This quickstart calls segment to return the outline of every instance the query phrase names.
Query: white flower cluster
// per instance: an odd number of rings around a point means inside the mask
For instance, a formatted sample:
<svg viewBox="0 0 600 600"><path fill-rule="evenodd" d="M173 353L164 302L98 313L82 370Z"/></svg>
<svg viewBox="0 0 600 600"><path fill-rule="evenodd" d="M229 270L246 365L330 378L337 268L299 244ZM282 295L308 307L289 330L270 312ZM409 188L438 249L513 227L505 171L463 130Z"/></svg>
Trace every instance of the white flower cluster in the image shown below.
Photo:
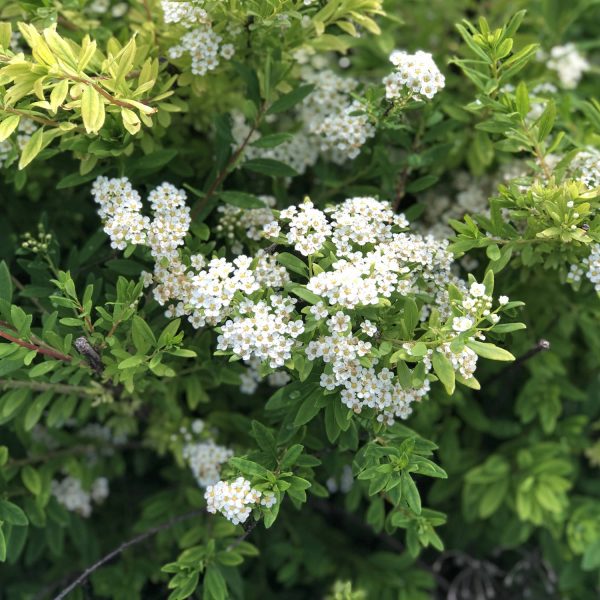
<svg viewBox="0 0 600 600"><path fill-rule="evenodd" d="M363 341L352 335L347 335L345 330L350 327L350 317L338 311L327 323L332 334L312 341L307 345L306 355L309 360L321 359L325 364L331 367L321 374L320 386L330 391L341 387L341 399L344 404L358 414L365 408L375 409L378 413L377 420L392 426L396 417L406 419L412 412L411 403L420 399L429 391L429 381L425 381L421 388L404 389L396 380L393 372L386 368L376 371L374 367L364 367L359 359L370 354L372 343ZM373 359L372 363L377 364L377 360Z"/></svg>
<svg viewBox="0 0 600 600"><path fill-rule="evenodd" d="M197 2L162 0L161 4L163 10L165 23L182 25L188 31L181 36L180 43L168 49L168 58L175 59L181 58L185 54L189 54L191 61L191 72L196 75L202 76L218 66L221 58L228 60L232 58L235 52L234 46L230 43L223 44L223 37L215 32L211 25L210 18L207 12ZM227 33L234 37L239 32L239 28L235 26L230 26Z"/></svg>
<svg viewBox="0 0 600 600"><path fill-rule="evenodd" d="M233 451L226 447L218 445L212 440L195 443L188 443L183 447L182 454L183 459L188 463L199 486L204 488L219 481L221 470L221 465L229 460L233 455Z"/></svg>
<svg viewBox="0 0 600 600"><path fill-rule="evenodd" d="M180 24L188 29L200 23L204 23L208 21L208 15L206 11L198 5L198 2L178 1L166 0L162 0L161 5L163 12L165 24Z"/></svg>
<svg viewBox="0 0 600 600"><path fill-rule="evenodd" d="M307 283L307 289L323 298L329 305L352 309L361 306L378 304L381 297L391 297L393 293L408 294L424 289L434 294L436 305L442 314L450 314L446 286L451 282L465 288L451 273L452 258L447 249L447 243L417 235L397 232L408 225L404 216L395 214L387 203L371 198L352 198L327 212L330 220L309 201L299 207L291 207L280 213L280 221L289 221L289 232L283 233L297 251L305 255L314 254L328 239L336 246L336 255L344 257L331 264L331 269L312 276ZM429 380L417 389L403 389L389 369L376 370L376 359L368 369L359 360L371 353L371 342L364 341L351 334L351 317L339 310L325 322L331 335L318 338L307 345L306 354L309 360L321 359L328 366L321 377L321 385L330 390L341 387L342 402L357 413L368 407L377 410L379 420L391 424L396 417L405 418L411 413L411 403L423 397L429 391ZM480 284L474 284L462 310L469 315L489 309L483 305L491 301ZM330 313L324 304L316 304L308 311L317 319L326 319ZM267 235L281 235L281 226L277 223L265 226ZM361 331L369 336L377 332L374 323L361 323ZM458 321L466 331L476 324L468 315ZM457 369L463 366L459 355ZM471 359L469 350L464 360Z"/></svg>
<svg viewBox="0 0 600 600"><path fill-rule="evenodd" d="M571 163L569 169L571 173L589 189L600 187L600 151L594 148L590 147L585 150L578 153Z"/></svg>
<svg viewBox="0 0 600 600"><path fill-rule="evenodd" d="M135 191L127 178L111 179L100 176L94 182L92 192L95 200L100 206L99 213L105 224L104 229L111 239L111 247L124 250L128 243L148 245L155 259L163 257L173 259L177 257L177 247L181 245L190 225L189 209L185 203L187 194L168 183L163 183L148 195L154 215L153 220L141 213L143 207L139 193Z"/></svg>
<svg viewBox="0 0 600 600"><path fill-rule="evenodd" d="M92 440L97 443L97 446L89 451L92 458L98 454L107 456L114 455L116 447L124 445L127 441L127 435L115 432L108 426L97 423L90 423L79 430L79 437L86 439Z"/></svg>
<svg viewBox="0 0 600 600"><path fill-rule="evenodd" d="M259 384L263 379L260 374L259 369L261 362L259 358L255 357L247 361L247 370L240 375L241 382L240 389L241 393L249 395L253 394L257 389ZM288 373L283 370L279 370L268 374L267 379L268 386L277 387L281 387L287 384L291 379Z"/></svg>
<svg viewBox="0 0 600 600"><path fill-rule="evenodd" d="M0 168L4 167L4 164L8 158L13 147L9 140L5 140L0 143Z"/></svg>
<svg viewBox="0 0 600 600"><path fill-rule="evenodd" d="M340 164L359 155L361 146L375 134L375 129L365 114L355 114L362 113L360 104L350 98L350 94L357 88L358 82L352 78L339 76L329 69L317 70L307 67L302 74L304 81L316 87L304 100L300 109L300 117L306 129L316 140L322 152L327 153L333 161Z"/></svg>
<svg viewBox="0 0 600 600"><path fill-rule="evenodd" d="M584 276L593 284L596 292L600 294L600 243L596 243L591 246L591 251L589 256L582 260L580 264L575 264L571 265L567 278L570 283L579 284Z"/></svg>
<svg viewBox="0 0 600 600"><path fill-rule="evenodd" d="M430 99L445 86L445 79L435 63L430 53L418 50L415 54L409 54L405 51L397 50L390 55L390 61L397 69L383 79L386 90L386 98L393 100L406 96L421 99L425 98Z"/></svg>
<svg viewBox="0 0 600 600"><path fill-rule="evenodd" d="M340 164L347 160L356 158L360 153L362 147L368 139L375 135L375 127L369 122L369 118L362 109L360 102L354 101L343 109L326 117L314 131L319 136L321 152L331 152L333 162Z"/></svg>
<svg viewBox="0 0 600 600"><path fill-rule="evenodd" d="M110 10L112 17L119 18L123 16L128 11L129 7L126 2L118 2L111 7L111 3L110 0L95 0L84 9L92 13L98 15L106 14Z"/></svg>
<svg viewBox="0 0 600 600"><path fill-rule="evenodd" d="M61 504L68 510L79 514L84 517L90 517L92 510L92 502L96 504L100 504L108 497L109 491L108 480L103 477L97 478L93 483L89 492L84 490L80 480L71 476L67 476L63 480L59 482L54 479L51 483L51 490L57 501Z"/></svg>
<svg viewBox="0 0 600 600"><path fill-rule="evenodd" d="M258 197L264 204L266 208L245 209L229 204L225 204L218 207L216 211L220 213L219 222L215 230L217 236L225 238L227 242L231 245L231 251L235 254L241 254L243 251L243 245L240 239L240 230L242 230L244 236L250 240L259 241L264 238L262 227L273 220L273 213L271 208L275 206L275 197L263 195Z"/></svg>
<svg viewBox="0 0 600 600"><path fill-rule="evenodd" d="M289 221L289 230L286 236L288 243L294 246L295 250L306 256L316 253L323 245L327 238L331 233L331 228L325 215L322 211L315 209L313 203L307 198L300 207L292 206L280 212L280 219ZM265 237L275 238L279 235L281 228L275 220L265 225L263 229Z"/></svg>
<svg viewBox="0 0 600 600"><path fill-rule="evenodd" d="M253 488L250 482L242 477L239 477L232 482L220 481L214 485L209 485L204 496L207 503L207 511L213 514L220 513L235 525L245 522L251 514L252 510L260 505L270 508L277 501L273 493L263 493Z"/></svg>
<svg viewBox="0 0 600 600"><path fill-rule="evenodd" d="M21 118L18 125L17 130L16 142L19 149L23 150L26 145L29 141L34 133L40 128L33 120L26 118Z"/></svg>
<svg viewBox="0 0 600 600"><path fill-rule="evenodd" d="M216 444L202 419L194 419L189 426L181 426L178 433L173 433L170 438L175 450L181 447L181 457L189 467L199 486L205 488L219 481L221 474L221 466L234 455L233 450Z"/></svg>
<svg viewBox="0 0 600 600"><path fill-rule="evenodd" d="M262 148L251 144L261 138L260 133L255 131L250 135L249 144L245 146L244 155L246 159L267 158L277 160L287 164L300 174L305 173L307 168L312 166L316 163L319 152L318 147L313 140L303 129L293 133L293 137L272 148ZM232 145L236 148L240 147L248 136L251 130L242 114L236 111L232 116L233 120L231 133L234 141Z"/></svg>
<svg viewBox="0 0 600 600"><path fill-rule="evenodd" d="M378 360L378 324L363 317L357 321L354 310L369 306L379 306L387 298L394 305L396 299L416 295L429 299L422 309L421 320L435 307L442 319L448 319L450 338L472 339L480 335L476 327L483 318L495 324L500 317L491 310L492 300L481 283L472 282L469 286L452 273L452 258L446 241L403 231L409 224L404 216L395 214L389 203L369 197L358 197L321 211L307 198L304 203L281 211L277 219L263 225L264 235L275 239L277 244L289 245L304 256L313 256L326 248L333 258L326 268L315 263L315 270L308 273L307 290L319 297L321 301L300 310L285 287L290 281L287 269L277 262L277 255L260 250L255 257L240 255L231 262L223 258L213 258L208 263L198 254L186 259L186 250L174 250L169 262L156 265L152 278L156 281L154 296L162 305L174 300L165 314L189 317L194 326L220 326L217 347L220 352L231 352L252 365L256 371L263 360L273 369L284 366L298 350L304 351L308 360L322 362L320 385L328 390L338 390L345 405L358 413L367 408L374 409L380 421L390 424L397 418L406 418L412 410L411 405L429 392L429 377L419 381L415 388L403 388L394 373ZM468 348L449 357L456 370L468 379L474 372L476 357ZM249 374L241 383L247 391L254 391L258 377ZM449 283L463 292L460 304L453 300L448 292ZM306 343L298 339L306 332L319 328L317 337ZM426 374L431 370L431 349L423 361ZM450 346L443 346L441 352L451 352ZM105 218L111 218L111 211L105 211Z"/></svg>
<svg viewBox="0 0 600 600"><path fill-rule="evenodd" d="M221 58L228 60L232 58L235 52L234 46L230 43L222 44L223 38L213 30L209 23L195 28L183 35L178 45L169 48L168 53L169 58L174 59L180 58L185 54L189 54L191 59L191 72L195 75L204 76L210 71L214 70L219 64Z"/></svg>
<svg viewBox="0 0 600 600"><path fill-rule="evenodd" d="M216 325L229 315L236 291L248 295L264 287L282 288L289 278L285 268L276 264L276 258L265 253L258 253L254 270L250 268L253 260L250 256L239 255L232 263L224 259L212 259L205 269L187 279L187 286L177 286L169 292L171 297L184 300L178 306L177 314L191 314L190 321L194 327L200 327L206 324ZM161 304L164 284L159 287L159 295L154 295ZM164 277L166 281L169 277L169 273L165 268ZM158 270L159 279L163 279L163 272ZM182 308L187 305L188 309Z"/></svg>
<svg viewBox="0 0 600 600"><path fill-rule="evenodd" d="M294 306L296 302L293 298L289 298L274 294L269 297L269 302L262 301L254 302L249 299L242 301L238 307L239 315L225 322L221 329L221 334L218 338L218 350L230 350L245 360L249 360L254 357L269 361L269 365L273 368L281 367L291 356L292 349L296 344L296 338L305 331L302 319L294 319Z"/></svg>
<svg viewBox="0 0 600 600"><path fill-rule="evenodd" d="M562 86L567 89L573 89L577 86L583 75L586 72L591 68L589 62L579 52L573 43L568 43L564 45L553 47L550 51L550 55L547 61L547 67L552 70L556 71Z"/></svg>

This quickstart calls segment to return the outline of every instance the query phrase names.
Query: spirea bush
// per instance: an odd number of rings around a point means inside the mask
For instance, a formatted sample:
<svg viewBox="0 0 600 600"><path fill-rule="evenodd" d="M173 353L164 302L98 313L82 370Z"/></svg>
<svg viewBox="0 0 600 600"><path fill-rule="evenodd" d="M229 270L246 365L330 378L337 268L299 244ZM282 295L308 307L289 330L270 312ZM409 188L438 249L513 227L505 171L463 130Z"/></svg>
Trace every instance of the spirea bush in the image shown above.
<svg viewBox="0 0 600 600"><path fill-rule="evenodd" d="M0 600L160 599L492 600L506 598L592 600L600 596L600 112L598 99L600 4L593 0L451 0L2 0L0 15Z"/></svg>

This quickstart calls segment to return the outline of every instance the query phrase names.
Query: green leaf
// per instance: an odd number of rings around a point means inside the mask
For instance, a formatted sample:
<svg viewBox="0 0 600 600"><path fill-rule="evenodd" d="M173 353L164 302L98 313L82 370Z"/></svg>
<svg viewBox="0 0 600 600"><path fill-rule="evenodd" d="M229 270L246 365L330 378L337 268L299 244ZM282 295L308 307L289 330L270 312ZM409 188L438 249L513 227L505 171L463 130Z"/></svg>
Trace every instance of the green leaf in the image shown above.
<svg viewBox="0 0 600 600"><path fill-rule="evenodd" d="M229 550L231 551L222 551L216 554L216 558L219 563L225 566L235 566L239 565L243 563L243 557L236 552Z"/></svg>
<svg viewBox="0 0 600 600"><path fill-rule="evenodd" d="M439 179L439 177L434 175L426 175L409 183L406 188L406 191L410 193L414 193L422 191L429 188L435 184Z"/></svg>
<svg viewBox="0 0 600 600"><path fill-rule="evenodd" d="M272 453L275 451L276 443L275 437L272 431L267 427L258 421L257 420L253 420L251 425L252 435L256 441L261 450Z"/></svg>
<svg viewBox="0 0 600 600"><path fill-rule="evenodd" d="M502 255L500 249L497 244L492 244L486 247L486 254L491 261L498 261L501 257Z"/></svg>
<svg viewBox="0 0 600 600"><path fill-rule="evenodd" d="M13 291L13 287L10 273L6 263L3 259L0 263L0 299L5 301L10 304L12 299Z"/></svg>
<svg viewBox="0 0 600 600"><path fill-rule="evenodd" d="M415 301L411 298L407 298L404 303L404 322L407 332L408 337L411 337L415 329L419 322L419 313L418 308Z"/></svg>
<svg viewBox="0 0 600 600"><path fill-rule="evenodd" d="M132 320L132 337L134 345L137 351L142 354L146 354L149 349L156 344L156 339L150 327L142 318L135 314Z"/></svg>
<svg viewBox="0 0 600 600"><path fill-rule="evenodd" d="M537 122L538 133L537 137L540 142L544 140L551 132L556 118L556 110L554 102L550 100L547 105L546 108L540 117Z"/></svg>
<svg viewBox="0 0 600 600"><path fill-rule="evenodd" d="M311 84L306 85L301 85L290 92L282 96L272 104L268 111L268 114L274 114L288 110L300 102L313 91L315 86Z"/></svg>
<svg viewBox="0 0 600 600"><path fill-rule="evenodd" d="M265 208L265 204L262 200L255 196L244 192L234 191L224 191L219 194L220 198L227 203L243 209L248 209Z"/></svg>
<svg viewBox="0 0 600 600"><path fill-rule="evenodd" d="M449 359L443 353L436 350L433 353L431 359L434 372L444 386L448 395L453 395L455 388L455 372Z"/></svg>
<svg viewBox="0 0 600 600"><path fill-rule="evenodd" d="M308 277L308 266L300 259L292 254L285 252L281 253L278 253L276 257L277 262L278 262L289 270L298 274Z"/></svg>
<svg viewBox="0 0 600 600"><path fill-rule="evenodd" d="M472 340L474 341L468 341L466 345L476 352L481 357L499 361L512 361L516 359L511 353L490 343L481 342Z"/></svg>
<svg viewBox="0 0 600 600"><path fill-rule="evenodd" d="M276 147L284 143L293 139L293 134L287 133L276 133L272 134L263 136L251 144L252 146L260 148L271 148Z"/></svg>
<svg viewBox="0 0 600 600"><path fill-rule="evenodd" d="M280 467L283 470L289 469L296 464L297 459L299 458L303 451L304 447L300 444L293 444L285 453L281 460Z"/></svg>
<svg viewBox="0 0 600 600"><path fill-rule="evenodd" d="M520 82L516 89L515 96L517 110L521 118L525 118L529 112L530 108L529 94L528 93L527 86L524 82Z"/></svg>
<svg viewBox="0 0 600 600"><path fill-rule="evenodd" d="M140 355L135 355L127 358L122 361L118 364L118 369L125 369L135 367L142 363L144 361L144 357Z"/></svg>
<svg viewBox="0 0 600 600"><path fill-rule="evenodd" d="M244 458L234 457L229 460L229 464L242 473L243 475L251 478L254 477L268 478L270 471L263 466L253 461Z"/></svg>
<svg viewBox="0 0 600 600"><path fill-rule="evenodd" d="M325 405L325 398L323 394L322 388L318 387L310 393L301 404L294 420L294 427L299 427L307 423L313 419Z"/></svg>
<svg viewBox="0 0 600 600"><path fill-rule="evenodd" d="M226 581L218 567L214 565L209 565L206 570L206 571L203 583L204 590L203 595L203 600L224 600L228 597Z"/></svg>
<svg viewBox="0 0 600 600"><path fill-rule="evenodd" d="M42 481L40 476L36 469L30 465L26 465L21 471L21 478L26 488L33 494L37 496L41 493L42 489Z"/></svg>
<svg viewBox="0 0 600 600"><path fill-rule="evenodd" d="M7 552L6 542L2 526L0 526L0 562L5 562L6 558Z"/></svg>
<svg viewBox="0 0 600 600"><path fill-rule="evenodd" d="M503 334L512 332L524 329L526 329L526 325L523 323L518 322L514 323L499 324L494 326L492 330L495 333L499 333Z"/></svg>
<svg viewBox="0 0 600 600"><path fill-rule="evenodd" d="M60 361L54 361L50 360L39 363L32 367L28 372L29 377L33 378L41 376L51 371L60 364Z"/></svg>
<svg viewBox="0 0 600 600"><path fill-rule="evenodd" d="M303 286L295 286L290 288L290 292L300 298L313 305L322 302L322 298L307 289Z"/></svg>
<svg viewBox="0 0 600 600"><path fill-rule="evenodd" d="M421 514L421 499L416 485L408 472L404 471L403 470L401 478L401 486L402 496L406 501L410 509L417 514Z"/></svg>
<svg viewBox="0 0 600 600"><path fill-rule="evenodd" d="M259 158L255 159L249 160L242 164L242 168L261 174L274 177L293 177L299 174L292 168L292 167L278 160L266 158Z"/></svg>
<svg viewBox="0 0 600 600"><path fill-rule="evenodd" d="M0 499L0 520L16 526L23 526L28 525L29 522L25 514L21 508L8 500Z"/></svg>
<svg viewBox="0 0 600 600"><path fill-rule="evenodd" d="M244 81L246 85L248 96L255 106L259 107L261 103L260 89L260 85L258 77L255 71L244 64L240 63L236 61L232 61L232 64Z"/></svg>
<svg viewBox="0 0 600 600"><path fill-rule="evenodd" d="M586 547L583 557L582 562L582 569L586 571L597 570L600 566L600 539L597 539Z"/></svg>
<svg viewBox="0 0 600 600"><path fill-rule="evenodd" d="M25 431L30 431L38 422L44 410L53 397L53 391L46 391L38 395L28 408L25 414L24 421L24 427Z"/></svg>

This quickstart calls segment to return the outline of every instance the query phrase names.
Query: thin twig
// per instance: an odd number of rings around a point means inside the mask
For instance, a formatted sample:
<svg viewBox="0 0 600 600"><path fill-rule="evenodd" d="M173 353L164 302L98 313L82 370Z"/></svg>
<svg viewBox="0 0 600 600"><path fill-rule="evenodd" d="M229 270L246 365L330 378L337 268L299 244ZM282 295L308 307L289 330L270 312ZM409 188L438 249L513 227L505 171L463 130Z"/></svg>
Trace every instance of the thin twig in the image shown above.
<svg viewBox="0 0 600 600"><path fill-rule="evenodd" d="M398 178L393 206L394 211L397 212L402 200L406 193L406 187L411 169L407 156L407 162L400 174ZM413 139L413 142L410 149L410 153L414 153L419 149L421 141L421 137L424 131L424 118L421 117L418 128Z"/></svg>
<svg viewBox="0 0 600 600"><path fill-rule="evenodd" d="M540 339L535 346L519 357L514 361L498 372L493 375L484 382L482 384L482 388L504 376L509 372L522 366L526 362L541 352L548 351L551 345L549 341L545 339Z"/></svg>
<svg viewBox="0 0 600 600"><path fill-rule="evenodd" d="M85 582L92 573L130 547L140 543L160 532L171 528L181 522L202 514L205 510L195 510L176 517L162 524L148 530L121 544L82 572L73 582L54 597L54 600L62 600L70 593Z"/></svg>
<svg viewBox="0 0 600 600"><path fill-rule="evenodd" d="M44 463L56 458L73 455L86 454L100 450L106 450L107 444L103 444L80 444L73 446L52 451L47 451L42 455L32 456L24 458L15 459L11 459L7 462L7 466L14 466L19 467L42 462ZM117 450L136 449L140 449L145 448L141 442L132 442L110 445L110 447Z"/></svg>
<svg viewBox="0 0 600 600"><path fill-rule="evenodd" d="M48 310L41 305L41 303L34 297L30 297L29 300L43 313L47 314ZM14 285L21 291L25 290L25 286L13 275L11 275L11 279Z"/></svg>
<svg viewBox="0 0 600 600"><path fill-rule="evenodd" d="M7 333L0 330L0 337L1 337L28 349L33 350L40 354L42 354L61 361L68 362L72 362L72 357L59 352L59 351L53 349L41 347L37 345L26 342Z"/></svg>
<svg viewBox="0 0 600 600"><path fill-rule="evenodd" d="M64 79L75 81L90 86L106 99L110 103L120 107L132 110L139 109L136 106L128 102L120 100L114 97L92 80L75 76L71 74L65 74L63 78ZM158 109L149 107L154 114Z"/></svg>
<svg viewBox="0 0 600 600"><path fill-rule="evenodd" d="M196 204L193 208L191 214L192 222L203 207L214 194L228 175L231 168L237 161L250 141L252 136L258 127L267 108L263 105L248 133L244 139L238 147L233 153L223 168L219 173L207 191L205 196L200 200Z"/></svg>

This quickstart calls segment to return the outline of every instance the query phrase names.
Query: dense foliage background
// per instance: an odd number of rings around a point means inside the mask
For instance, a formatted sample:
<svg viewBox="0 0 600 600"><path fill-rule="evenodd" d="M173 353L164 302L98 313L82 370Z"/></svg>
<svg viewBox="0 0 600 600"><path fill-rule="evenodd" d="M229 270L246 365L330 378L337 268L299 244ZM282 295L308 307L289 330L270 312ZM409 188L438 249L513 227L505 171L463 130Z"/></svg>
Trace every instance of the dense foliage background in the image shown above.
<svg viewBox="0 0 600 600"><path fill-rule="evenodd" d="M0 7L0 507L0 599L46 598L215 598L455 599L528 598L587 600L600 595L600 212L600 104L597 100L600 3L594 0L194 0L186 3L151 0L1 0ZM248 485L237 504L219 504L238 485ZM358 275L345 261L363 265Z"/></svg>

